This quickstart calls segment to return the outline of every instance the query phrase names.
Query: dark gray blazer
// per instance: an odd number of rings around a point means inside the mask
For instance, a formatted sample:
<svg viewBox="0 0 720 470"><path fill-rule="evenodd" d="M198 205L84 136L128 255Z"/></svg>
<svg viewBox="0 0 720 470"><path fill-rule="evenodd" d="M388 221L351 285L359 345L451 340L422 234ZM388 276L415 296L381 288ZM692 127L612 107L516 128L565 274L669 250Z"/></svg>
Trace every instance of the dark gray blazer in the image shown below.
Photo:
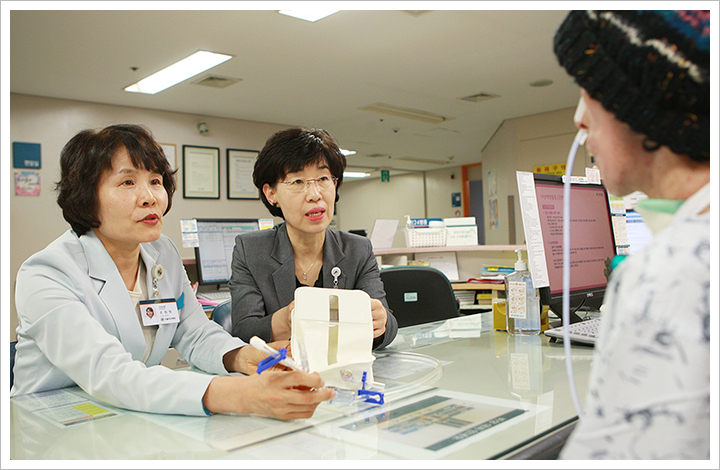
<svg viewBox="0 0 720 470"><path fill-rule="evenodd" d="M246 341L256 335L268 342L272 339L271 322L272 314L293 301L296 284L294 253L288 237L286 225L282 223L272 229L242 233L236 237L232 263L232 275L229 285L232 296L232 334ZM380 300L388 313L388 317L385 334L374 341L373 348L385 347L395 338L397 331L397 322L387 304L384 289L370 241L364 237L340 231L327 229L324 247L322 272L324 287L334 287L334 282L331 271L334 266L341 269L337 288L363 290L372 298Z"/></svg>

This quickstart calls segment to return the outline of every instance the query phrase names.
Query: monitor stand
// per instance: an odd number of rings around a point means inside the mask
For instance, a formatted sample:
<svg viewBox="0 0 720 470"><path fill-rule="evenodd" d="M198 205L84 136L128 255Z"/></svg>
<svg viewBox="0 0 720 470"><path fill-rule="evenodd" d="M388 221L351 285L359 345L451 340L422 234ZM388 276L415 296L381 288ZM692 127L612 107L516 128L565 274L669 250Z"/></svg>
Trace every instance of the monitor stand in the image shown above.
<svg viewBox="0 0 720 470"><path fill-rule="evenodd" d="M211 293L223 291L229 291L229 286L227 282L222 283L210 283L202 285L199 285L196 294L201 293Z"/></svg>
<svg viewBox="0 0 720 470"><path fill-rule="evenodd" d="M550 292L548 287L544 287L539 289L540 299L541 305L548 305L550 310L554 313L558 320L548 323L551 328L562 326L562 301L558 302L550 302ZM573 311L572 305L571 304L570 313L570 324L571 324L583 321L583 319Z"/></svg>
<svg viewBox="0 0 720 470"><path fill-rule="evenodd" d="M557 316L557 320L549 322L550 328L554 328L562 326L563 323L562 318L562 304L552 305L550 305L550 310ZM576 313L571 310L570 313L570 324L572 324L583 321L583 318Z"/></svg>

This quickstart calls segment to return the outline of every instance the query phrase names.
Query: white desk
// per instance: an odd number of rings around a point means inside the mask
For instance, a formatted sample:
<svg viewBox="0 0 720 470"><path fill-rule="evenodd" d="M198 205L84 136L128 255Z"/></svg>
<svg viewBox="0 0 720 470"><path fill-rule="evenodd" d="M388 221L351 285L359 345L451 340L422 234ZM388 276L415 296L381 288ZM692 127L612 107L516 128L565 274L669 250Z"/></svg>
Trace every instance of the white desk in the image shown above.
<svg viewBox="0 0 720 470"><path fill-rule="evenodd" d="M362 421L368 425L359 433L348 432L345 420L356 421L361 415L344 416L337 412L331 420L269 440L227 451L212 445L214 436L238 434L237 442L242 442L242 435L249 420L277 425L277 421L237 416L218 415L198 418L170 417L125 411L119 416L63 428L39 417L11 400L10 413L10 459L310 459L388 459L403 458L402 454L387 451L387 423L394 409L419 398L395 399L376 411L388 411L380 416ZM404 340L390 346L389 351L405 351L435 358L443 363L441 373L424 371L398 379L407 383L432 376L429 385L437 389L419 397L442 393L471 394L481 400L499 400L514 407L535 410L488 432L482 431L462 445L452 446L452 452L439 453L433 458L466 459L507 458L523 447L545 437L577 418L569 391L562 344L550 344L543 335L526 342L491 329L492 314L482 314L483 325L481 337L450 339L446 332L432 333L443 322L404 328L398 334ZM575 376L581 401L585 394L591 364L592 348L574 345ZM324 416L335 407L320 406Z"/></svg>

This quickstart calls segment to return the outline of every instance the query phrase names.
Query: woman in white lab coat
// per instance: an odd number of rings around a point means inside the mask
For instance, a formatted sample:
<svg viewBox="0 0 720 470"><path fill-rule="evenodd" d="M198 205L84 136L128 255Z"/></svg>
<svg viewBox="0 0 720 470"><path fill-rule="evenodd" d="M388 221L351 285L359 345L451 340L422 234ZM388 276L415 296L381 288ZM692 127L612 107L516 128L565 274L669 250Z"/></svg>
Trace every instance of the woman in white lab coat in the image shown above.
<svg viewBox="0 0 720 470"><path fill-rule="evenodd" d="M256 365L265 356L231 335L206 316L193 293L176 246L161 233L163 217L169 210L175 188L174 175L162 150L145 128L133 125L113 125L100 131L84 130L71 139L61 152L61 178L58 184L58 203L72 228L24 263L17 275L16 300L19 325L13 396L77 385L93 397L119 407L146 412L195 415L223 412L261 415L287 419L310 417L319 403L332 397L333 391L324 389L319 375L293 371L268 371L255 375ZM174 347L189 364L205 372L174 371L159 365L169 347ZM152 322L139 313L150 304L156 313ZM227 375L237 371L249 376Z"/></svg>

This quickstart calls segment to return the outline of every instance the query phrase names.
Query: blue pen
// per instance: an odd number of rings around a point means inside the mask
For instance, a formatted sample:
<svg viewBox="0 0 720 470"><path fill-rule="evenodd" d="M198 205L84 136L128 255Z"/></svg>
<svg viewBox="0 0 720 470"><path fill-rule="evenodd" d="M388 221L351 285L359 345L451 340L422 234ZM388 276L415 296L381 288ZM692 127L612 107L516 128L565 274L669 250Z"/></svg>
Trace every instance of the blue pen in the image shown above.
<svg viewBox="0 0 720 470"><path fill-rule="evenodd" d="M279 363L293 370L302 371L303 369L290 358L287 357L287 351L285 347L278 351L271 347L263 340L257 336L253 336L250 340L250 345L263 352L269 355L269 357L260 362L257 369L258 373L260 373L278 363Z"/></svg>

